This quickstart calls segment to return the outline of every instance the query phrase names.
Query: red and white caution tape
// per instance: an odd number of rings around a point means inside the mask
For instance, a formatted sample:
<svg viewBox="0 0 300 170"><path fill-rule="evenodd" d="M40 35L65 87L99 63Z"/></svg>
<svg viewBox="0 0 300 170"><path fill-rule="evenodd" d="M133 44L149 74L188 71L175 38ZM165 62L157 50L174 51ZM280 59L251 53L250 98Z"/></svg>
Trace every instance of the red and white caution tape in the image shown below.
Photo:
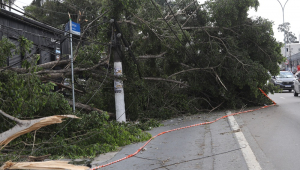
<svg viewBox="0 0 300 170"><path fill-rule="evenodd" d="M193 127L209 124L211 124L217 121L228 117L231 116L237 115L242 113L253 112L262 109L272 106L276 105L276 103L268 97L266 93L261 89L259 88L260 91L268 98L274 103L271 105L264 106L260 108L256 109L250 110L234 113L227 115L224 116L209 122L205 122L188 126L178 128L162 132L156 135L151 138L141 147L134 153L120 159L107 164L103 165L93 168L89 169L91 170L94 170L102 168L124 160L134 156L140 152L150 141L157 137L166 133L179 130L188 128Z"/></svg>

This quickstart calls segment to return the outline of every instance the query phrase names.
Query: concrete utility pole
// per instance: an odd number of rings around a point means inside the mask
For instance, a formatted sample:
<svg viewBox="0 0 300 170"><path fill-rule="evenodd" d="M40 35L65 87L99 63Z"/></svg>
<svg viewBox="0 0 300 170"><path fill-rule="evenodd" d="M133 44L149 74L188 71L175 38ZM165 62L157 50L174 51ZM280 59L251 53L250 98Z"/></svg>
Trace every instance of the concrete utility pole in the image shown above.
<svg viewBox="0 0 300 170"><path fill-rule="evenodd" d="M114 82L115 101L116 115L116 120L119 122L126 122L125 105L124 93L123 82L121 79L115 77ZM121 36L121 33L116 33L114 30L113 35L114 33L113 47L114 65L114 75L117 77L122 77L122 66L120 46L120 42L119 40Z"/></svg>
<svg viewBox="0 0 300 170"><path fill-rule="evenodd" d="M282 6L281 2L278 0L277 0L281 6L282 10L283 18L283 25L284 23L284 10L286 3L287 5L288 0L285 2L284 6ZM287 51L286 46L286 34L284 31L284 41L285 47L284 52L285 50L285 56L287 59L286 53L286 49ZM286 71L288 67L289 66L286 66Z"/></svg>

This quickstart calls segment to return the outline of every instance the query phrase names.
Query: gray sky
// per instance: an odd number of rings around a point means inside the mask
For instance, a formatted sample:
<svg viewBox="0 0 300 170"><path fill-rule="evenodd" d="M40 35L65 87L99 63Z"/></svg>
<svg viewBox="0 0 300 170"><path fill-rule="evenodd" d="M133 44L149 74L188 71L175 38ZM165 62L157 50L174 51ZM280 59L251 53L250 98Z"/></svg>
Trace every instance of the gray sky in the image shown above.
<svg viewBox="0 0 300 170"><path fill-rule="evenodd" d="M278 1L276 0L259 0L260 4L260 5L257 12L256 13L254 9L252 9L248 12L250 17L260 16L274 22L273 29L274 35L277 40L282 42L283 40L283 34L282 32L278 32L277 28L279 24L282 24L283 20L282 9ZM283 6L286 1L287 1L285 8L285 22L290 22L291 26L291 31L296 34L297 40L299 40L300 28L300 0L279 0ZM20 7L26 6L30 4L33 0L16 0L15 3ZM201 3L205 1L206 0L200 0Z"/></svg>

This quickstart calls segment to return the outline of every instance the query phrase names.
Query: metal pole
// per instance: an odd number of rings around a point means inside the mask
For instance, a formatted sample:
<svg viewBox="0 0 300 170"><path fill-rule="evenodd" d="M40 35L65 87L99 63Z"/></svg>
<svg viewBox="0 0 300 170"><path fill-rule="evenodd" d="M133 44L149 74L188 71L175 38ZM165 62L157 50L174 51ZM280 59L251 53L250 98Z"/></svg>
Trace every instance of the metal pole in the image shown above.
<svg viewBox="0 0 300 170"><path fill-rule="evenodd" d="M73 113L75 113L75 100L74 85L74 77L73 62L73 57L72 42L72 32L71 34L72 26L72 20L70 19L69 29L70 37L70 53L71 63L71 67L72 81L71 79L72 83L72 89L73 105Z"/></svg>
<svg viewBox="0 0 300 170"><path fill-rule="evenodd" d="M284 23L284 10L286 3L287 5L288 0L285 2L284 6L282 6L281 2L278 0L277 0L279 3L282 9L283 19L283 25ZM284 38L285 50L284 48L285 54L285 58L287 58L286 53L286 49L287 51L286 46L286 34L284 31ZM287 64L286 67L286 71L288 67L288 66Z"/></svg>

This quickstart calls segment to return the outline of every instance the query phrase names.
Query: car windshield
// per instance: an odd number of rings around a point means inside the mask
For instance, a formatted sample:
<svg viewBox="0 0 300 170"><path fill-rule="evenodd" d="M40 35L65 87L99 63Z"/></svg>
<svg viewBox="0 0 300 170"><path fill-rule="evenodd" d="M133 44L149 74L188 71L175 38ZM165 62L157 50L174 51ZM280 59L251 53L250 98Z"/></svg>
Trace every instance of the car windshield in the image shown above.
<svg viewBox="0 0 300 170"><path fill-rule="evenodd" d="M276 77L283 78L292 78L295 76L290 72L281 72L279 73L281 74Z"/></svg>

